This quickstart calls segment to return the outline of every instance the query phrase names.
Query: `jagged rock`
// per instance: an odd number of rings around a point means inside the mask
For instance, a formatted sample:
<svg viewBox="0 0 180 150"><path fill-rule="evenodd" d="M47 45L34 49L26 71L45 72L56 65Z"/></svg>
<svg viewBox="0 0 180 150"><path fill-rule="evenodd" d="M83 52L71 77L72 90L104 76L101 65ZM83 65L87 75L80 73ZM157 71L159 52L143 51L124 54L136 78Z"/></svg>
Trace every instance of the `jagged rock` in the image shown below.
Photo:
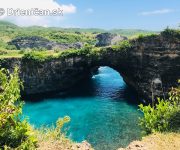
<svg viewBox="0 0 180 150"><path fill-rule="evenodd" d="M96 45L96 46L100 47L103 46L107 46L116 44L121 41L126 40L127 40L127 37L122 36L120 35L108 33L100 33L102 34L98 34L96 37L98 41Z"/></svg>
<svg viewBox="0 0 180 150"><path fill-rule="evenodd" d="M25 37L19 37L14 39L7 44L16 46L17 49L25 49L29 48L31 49L35 48L39 49L44 48L48 50L56 49L65 50L71 48L79 49L83 47L83 44L79 42L70 44L67 44L50 41L44 38L36 36L29 36Z"/></svg>
<svg viewBox="0 0 180 150"><path fill-rule="evenodd" d="M79 42L75 43L73 45L74 48L79 49L83 47L84 46L83 43Z"/></svg>

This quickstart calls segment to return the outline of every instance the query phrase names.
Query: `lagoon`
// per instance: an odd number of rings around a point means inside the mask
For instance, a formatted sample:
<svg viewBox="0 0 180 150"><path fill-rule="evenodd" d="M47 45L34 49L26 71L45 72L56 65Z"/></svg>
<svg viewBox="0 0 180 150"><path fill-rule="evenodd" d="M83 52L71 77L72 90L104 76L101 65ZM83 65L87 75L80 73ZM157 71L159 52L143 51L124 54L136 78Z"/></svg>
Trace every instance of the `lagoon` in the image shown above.
<svg viewBox="0 0 180 150"><path fill-rule="evenodd" d="M139 99L136 92L126 85L122 78L120 74L111 68L107 67L100 67L97 73L93 75L91 79L85 81L77 85L72 90L67 93L54 95L50 97L42 98L31 98L30 100L26 101L23 110L23 115L28 117L31 124L38 128L44 125L47 126L54 124L59 117L69 116L71 118L71 122L66 126L67 136L74 141L79 142L86 140L97 150L115 150L118 148L127 146L131 141L139 139L141 136L141 131L138 125L138 119L142 114L138 110Z"/></svg>

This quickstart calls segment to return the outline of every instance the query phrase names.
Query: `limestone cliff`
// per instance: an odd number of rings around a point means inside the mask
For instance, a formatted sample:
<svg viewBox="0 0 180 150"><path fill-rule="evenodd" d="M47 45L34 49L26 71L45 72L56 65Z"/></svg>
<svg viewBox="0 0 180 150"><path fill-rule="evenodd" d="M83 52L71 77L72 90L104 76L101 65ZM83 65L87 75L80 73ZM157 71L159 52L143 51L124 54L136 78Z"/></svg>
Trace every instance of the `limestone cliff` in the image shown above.
<svg viewBox="0 0 180 150"><path fill-rule="evenodd" d="M28 60L24 60L21 58L12 58L1 60L0 63L1 67L9 68L10 70L16 65L20 67L20 76L24 83L24 94L35 94L46 93L65 90L71 87L82 80L82 79L91 76L91 69L98 66L109 66L113 68L119 72L123 77L126 83L136 89L139 94L143 97L150 100L153 92L153 95L156 96L167 94L167 92L172 86L176 86L177 81L180 77L180 37L169 38L162 34L155 36L151 36L137 39L130 41L132 46L126 50L115 50L109 47L104 51L100 51L98 55L93 54L89 55L75 55L66 57L49 59L42 62L37 62Z"/></svg>

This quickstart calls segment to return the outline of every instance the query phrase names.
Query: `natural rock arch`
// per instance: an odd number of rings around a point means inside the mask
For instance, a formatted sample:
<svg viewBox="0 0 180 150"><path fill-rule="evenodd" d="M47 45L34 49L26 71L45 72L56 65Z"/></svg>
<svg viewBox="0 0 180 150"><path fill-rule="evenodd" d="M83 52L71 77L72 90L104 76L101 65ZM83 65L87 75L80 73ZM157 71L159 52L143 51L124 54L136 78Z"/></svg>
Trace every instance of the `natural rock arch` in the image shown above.
<svg viewBox="0 0 180 150"><path fill-rule="evenodd" d="M136 90L142 97L150 99L152 95L152 91L156 95L162 95L163 92L167 94L169 88L176 85L178 78L180 78L180 38L175 38L173 37L169 38L161 34L159 35L136 39L131 41L132 47L127 50L114 50L112 47L106 48L106 51L101 51L96 55L84 56L86 55L78 55L70 56L63 58L54 58L46 60L42 62L30 61L25 61L19 58L10 58L0 62L2 67L11 69L17 64L20 68L20 76L24 83L24 94L35 94L46 93L64 90L71 87L82 80L84 78L89 76L92 68L98 66L108 66L116 70L122 75L125 82Z"/></svg>

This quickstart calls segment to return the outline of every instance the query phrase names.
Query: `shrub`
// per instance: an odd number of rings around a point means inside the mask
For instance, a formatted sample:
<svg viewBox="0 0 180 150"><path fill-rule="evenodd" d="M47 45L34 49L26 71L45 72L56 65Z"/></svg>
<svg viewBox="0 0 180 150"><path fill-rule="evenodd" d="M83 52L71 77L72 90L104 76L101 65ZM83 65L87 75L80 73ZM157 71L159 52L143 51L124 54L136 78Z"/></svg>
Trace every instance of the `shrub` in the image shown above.
<svg viewBox="0 0 180 150"><path fill-rule="evenodd" d="M0 148L4 148L9 149L13 148L24 149L29 149L30 145L32 147L30 148L35 148L36 144L36 138L32 135L34 134L32 129L30 125L28 124L26 120L20 121L20 116L22 112L22 108L23 104L19 99L20 99L20 88L22 84L21 83L18 76L18 70L16 67L13 74L9 74L8 70L2 69L0 71L0 121Z"/></svg>
<svg viewBox="0 0 180 150"><path fill-rule="evenodd" d="M36 131L37 139L38 137L39 141L54 140L62 140L60 139L65 138L65 136L63 132L62 131L63 128L65 124L70 122L70 117L66 116L63 118L59 118L56 123L56 127L52 126L52 127L43 128L43 127L37 130Z"/></svg>
<svg viewBox="0 0 180 150"><path fill-rule="evenodd" d="M158 101L156 105L154 106L149 105L147 106L139 105L141 111L143 112L144 116L144 117L140 119L140 126L142 127L146 134L149 134L155 132L162 132L176 130L174 129L178 130L179 126L178 121L175 119L180 118L180 102L179 104L180 98L180 87L176 88L173 88L171 92L168 94L170 95L168 99L166 100L165 100L158 98Z"/></svg>
<svg viewBox="0 0 180 150"><path fill-rule="evenodd" d="M131 48L132 46L130 42L127 40L123 40L125 41L121 41L119 44L112 46L113 50L120 51L125 51Z"/></svg>
<svg viewBox="0 0 180 150"><path fill-rule="evenodd" d="M6 48L8 50L17 50L17 49L15 45L7 45Z"/></svg>
<svg viewBox="0 0 180 150"><path fill-rule="evenodd" d="M57 140L61 143L66 144L67 142L70 143L70 140L67 139L62 131L64 124L68 123L71 119L67 116L63 118L58 119L56 123L56 127L37 129L39 130L34 130L27 121L28 120L21 120L22 109L23 105L22 101L20 101L20 90L22 86L22 84L18 76L18 71L17 67L14 71L14 73L10 74L7 70L3 69L0 70L0 124L0 149L4 149L8 150L12 149L23 150L32 150L37 148L37 142L46 142L46 140L53 141Z"/></svg>
<svg viewBox="0 0 180 150"><path fill-rule="evenodd" d="M31 60L37 62L42 62L44 61L49 57L44 54L42 53L44 52L32 51L30 52L25 53L23 57L21 58L24 60Z"/></svg>
<svg viewBox="0 0 180 150"><path fill-rule="evenodd" d="M163 37L170 40L170 39L173 40L177 40L175 39L179 40L180 38L180 30L170 29L168 28L164 30L161 34Z"/></svg>
<svg viewBox="0 0 180 150"><path fill-rule="evenodd" d="M138 37L136 39L137 41L142 42L148 42L148 41L157 39L158 35L159 34L150 33L152 34L142 34L138 35Z"/></svg>
<svg viewBox="0 0 180 150"><path fill-rule="evenodd" d="M0 50L0 55L4 55L8 53L6 50Z"/></svg>
<svg viewBox="0 0 180 150"><path fill-rule="evenodd" d="M1 48L5 49L7 45L7 43L5 43L1 38L0 40L0 48Z"/></svg>
<svg viewBox="0 0 180 150"><path fill-rule="evenodd" d="M90 53L92 49L92 46L87 45L83 48L78 50L73 49L64 51L60 53L59 57L65 58L66 57L81 56L88 56Z"/></svg>

